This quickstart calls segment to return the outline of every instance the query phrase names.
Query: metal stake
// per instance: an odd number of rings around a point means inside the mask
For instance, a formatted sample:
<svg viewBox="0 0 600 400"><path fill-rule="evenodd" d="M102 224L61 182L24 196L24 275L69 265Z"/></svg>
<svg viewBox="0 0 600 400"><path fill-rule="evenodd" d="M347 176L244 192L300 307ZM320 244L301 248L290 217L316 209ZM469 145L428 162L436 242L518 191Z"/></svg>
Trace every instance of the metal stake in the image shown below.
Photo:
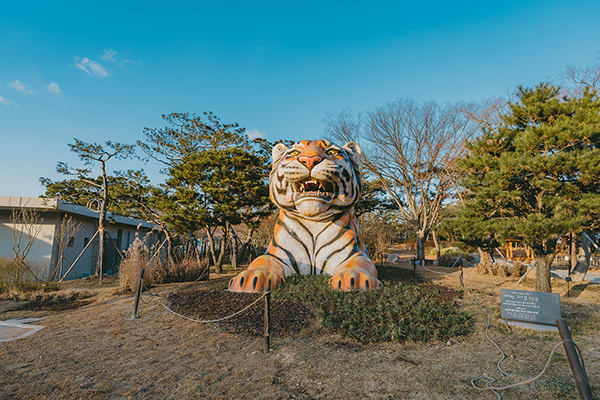
<svg viewBox="0 0 600 400"><path fill-rule="evenodd" d="M558 318L556 322L565 350L569 362L582 400L592 400L592 396L589 384L584 373L567 324L563 318Z"/></svg>
<svg viewBox="0 0 600 400"><path fill-rule="evenodd" d="M140 270L140 275L137 288L135 301L134 304L134 308L131 319L135 319L138 318L138 314L139 304L140 299L142 290L143 282L144 269Z"/></svg>
<svg viewBox="0 0 600 400"><path fill-rule="evenodd" d="M271 291L270 287L266 287L265 301L264 324L264 336L265 340L264 349L265 353L268 353L270 349L270 305Z"/></svg>

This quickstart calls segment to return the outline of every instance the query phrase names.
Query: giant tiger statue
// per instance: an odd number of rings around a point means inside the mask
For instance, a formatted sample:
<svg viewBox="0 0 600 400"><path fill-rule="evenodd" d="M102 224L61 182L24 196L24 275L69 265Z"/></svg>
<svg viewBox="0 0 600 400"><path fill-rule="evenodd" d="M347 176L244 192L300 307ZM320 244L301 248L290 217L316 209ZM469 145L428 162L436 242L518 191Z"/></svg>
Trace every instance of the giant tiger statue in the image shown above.
<svg viewBox="0 0 600 400"><path fill-rule="evenodd" d="M356 160L361 148L356 143L350 142L340 148L326 140L300 141L289 148L282 144L277 144L272 151L273 164L269 182L270 198L280 209L274 230L274 235L265 254L254 260L246 270L231 280L229 284L230 291L258 292L267 287L273 288L285 281L286 277L295 274L328 274L332 276L329 282L334 289L347 290L356 288L371 289L378 288L381 284L377 277L377 271L365 248L361 231L354 213L354 206L361 194L361 179Z"/></svg>

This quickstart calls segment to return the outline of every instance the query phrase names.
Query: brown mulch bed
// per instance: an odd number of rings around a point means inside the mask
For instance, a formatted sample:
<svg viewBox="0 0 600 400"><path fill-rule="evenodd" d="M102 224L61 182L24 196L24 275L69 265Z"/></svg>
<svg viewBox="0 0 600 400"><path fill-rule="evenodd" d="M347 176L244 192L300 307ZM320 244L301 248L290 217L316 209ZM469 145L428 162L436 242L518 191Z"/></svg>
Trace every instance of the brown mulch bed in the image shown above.
<svg viewBox="0 0 600 400"><path fill-rule="evenodd" d="M183 315L200 320L210 320L219 319L225 316L233 314L251 304L261 297L261 294L249 293L239 293L220 290L186 290L173 293L169 295L171 309ZM312 311L304 304L288 301L271 300L270 311L271 320L270 333L272 337L282 337L296 334L308 327L313 316ZM264 334L264 301L260 301L255 305L238 315L219 323L232 332L254 336L258 336Z"/></svg>
<svg viewBox="0 0 600 400"><path fill-rule="evenodd" d="M455 289L440 285L431 283L420 284L420 286L427 289L431 289L437 292L437 296L432 297L440 301L452 301L458 298L463 298L463 293Z"/></svg>
<svg viewBox="0 0 600 400"><path fill-rule="evenodd" d="M28 303L18 308L21 310L34 311L49 311L56 312L65 311L82 307L89 304L93 302L92 300L76 300L68 298L64 298L60 299L51 299L35 301L35 300Z"/></svg>

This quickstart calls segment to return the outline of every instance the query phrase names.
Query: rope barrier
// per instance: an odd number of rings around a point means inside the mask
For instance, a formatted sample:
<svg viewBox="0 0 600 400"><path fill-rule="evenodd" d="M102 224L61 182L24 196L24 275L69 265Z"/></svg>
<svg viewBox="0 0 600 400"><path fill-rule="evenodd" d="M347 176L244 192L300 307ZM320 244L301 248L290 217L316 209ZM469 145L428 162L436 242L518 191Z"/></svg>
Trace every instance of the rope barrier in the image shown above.
<svg viewBox="0 0 600 400"><path fill-rule="evenodd" d="M531 383L540 378L547 370L550 364L552 358L558 347L565 342L561 341L554 346L544 367L539 374L534 377L518 383L504 386L489 386L498 380L485 374L471 380L472 387L480 391L490 390L498 396L498 400L502 400L502 397L498 391L516 387ZM161 295L153 293L146 285L142 285L151 296L150 300L147 302L141 299L144 304L148 304L155 298L164 309L177 316L192 322L201 323L217 323L234 317L244 312L256 304L271 293L270 291L266 292L252 303L240 310L230 315L218 319L210 320L200 320L186 316L175 311L164 304L159 298ZM495 341L491 339L488 333L491 321L489 316L488 321L485 331L485 337L502 353L502 358L496 363L499 370L503 375L513 377L513 375L503 370L500 364L507 358L506 354L502 349ZM461 279L461 283L464 288L473 298L478 305L487 310L467 288L464 282L462 271L450 272L450 273L431 270L422 266L418 265L421 268L427 271L438 274L449 275L458 274ZM583 369L587 381L587 376L581 355L581 349L575 344ZM487 379L486 386L482 388L477 386L476 382L483 379ZM204 276L204 272L197 280L183 287L185 288L195 283Z"/></svg>
<svg viewBox="0 0 600 400"><path fill-rule="evenodd" d="M447 275L458 274L460 275L460 271L446 272L435 271L424 267L420 265L416 265L420 268L425 270L429 272L443 275Z"/></svg>
<svg viewBox="0 0 600 400"><path fill-rule="evenodd" d="M223 321L231 318L242 313L256 304L270 293L270 291L265 293L255 301L249 305L233 314L218 319L212 320L200 320L189 317L179 313L171 309L159 300L159 295L153 293L144 285L147 291L158 301L160 305L168 311L175 315L190 321L200 323L214 323Z"/></svg>
<svg viewBox="0 0 600 400"><path fill-rule="evenodd" d="M488 317L488 323L485 332L485 334L487 338L491 343L495 345L495 346L501 353L503 357L497 362L497 366L501 373L502 373L507 376L512 376L514 375L508 373L502 369L500 365L502 361L504 361L507 357L503 350L502 350L498 344L489 337L488 332L491 320L492 319Z"/></svg>
<svg viewBox="0 0 600 400"><path fill-rule="evenodd" d="M141 300L143 304L150 304L151 302L154 298L154 296L152 295L150 295L150 300L146 301L143 298L143 296L140 296L140 302Z"/></svg>
<svg viewBox="0 0 600 400"><path fill-rule="evenodd" d="M546 364L540 373L534 377L525 381L514 384L498 387L493 386L489 386L489 383L492 383L496 381L496 379L490 377L485 374L479 377L475 378L471 380L471 384L475 389L482 390L491 390L499 396L499 400L502 397L495 391L499 390L503 390L527 384L532 382L538 379L545 373L549 366L551 361L552 357L560 345L563 345L563 340L555 345L549 356L548 360ZM493 379L487 383L485 388L481 388L475 385L475 382L481 379Z"/></svg>
<svg viewBox="0 0 600 400"><path fill-rule="evenodd" d="M498 396L498 400L502 400L502 397L498 391L507 389L527 384L539 379L547 370L550 364L552 358L558 347L564 343L563 340L555 345L549 356L548 360L546 364L539 374L532 378L519 383L498 387L489 385L497 381L496 379L491 377L486 374L471 380L471 385L480 391L489 390ZM502 353L502 358L497 363L497 367L502 374L506 376L512 377L515 376L502 369L501 364L507 357L505 353L497 343L491 339L488 333L491 320L488 316L488 322L485 331L485 337ZM485 306L483 306L466 286L464 282L462 271L450 272L452 273L436 271L418 265L420 268L432 273L445 275L458 274L463 287L472 297L478 305L487 310ZM583 362L583 357L581 357L581 352L578 346L574 343L580 359L586 380L587 380L587 376ZM486 386L485 388L477 387L475 382L482 379L487 379Z"/></svg>
<svg viewBox="0 0 600 400"><path fill-rule="evenodd" d="M466 286L464 282L462 270L451 272L445 272L435 271L424 267L420 265L418 265L418 267L432 273L444 275L449 275L456 274L459 276L460 280L461 283L466 292L470 294L473 298L473 299L477 304L483 308L485 308L477 299L473 294Z"/></svg>

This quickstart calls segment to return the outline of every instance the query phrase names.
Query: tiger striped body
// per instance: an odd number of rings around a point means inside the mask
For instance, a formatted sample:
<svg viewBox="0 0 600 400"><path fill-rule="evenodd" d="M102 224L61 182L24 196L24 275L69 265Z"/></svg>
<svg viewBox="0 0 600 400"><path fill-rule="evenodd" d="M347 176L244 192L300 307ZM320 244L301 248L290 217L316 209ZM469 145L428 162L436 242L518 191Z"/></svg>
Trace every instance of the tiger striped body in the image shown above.
<svg viewBox="0 0 600 400"><path fill-rule="evenodd" d="M355 143L349 143L340 148L327 141L299 141L290 149L280 143L273 150L273 166L269 181L271 199L281 209L274 230L274 235L265 255L258 257L249 267L230 282L230 290L255 292L267 287L274 288L292 274L318 274L325 273L332 276L330 283L335 289L370 288L380 287L375 266L368 256L363 241L361 231L354 213L354 205L360 197L361 182L355 159L360 149Z"/></svg>

